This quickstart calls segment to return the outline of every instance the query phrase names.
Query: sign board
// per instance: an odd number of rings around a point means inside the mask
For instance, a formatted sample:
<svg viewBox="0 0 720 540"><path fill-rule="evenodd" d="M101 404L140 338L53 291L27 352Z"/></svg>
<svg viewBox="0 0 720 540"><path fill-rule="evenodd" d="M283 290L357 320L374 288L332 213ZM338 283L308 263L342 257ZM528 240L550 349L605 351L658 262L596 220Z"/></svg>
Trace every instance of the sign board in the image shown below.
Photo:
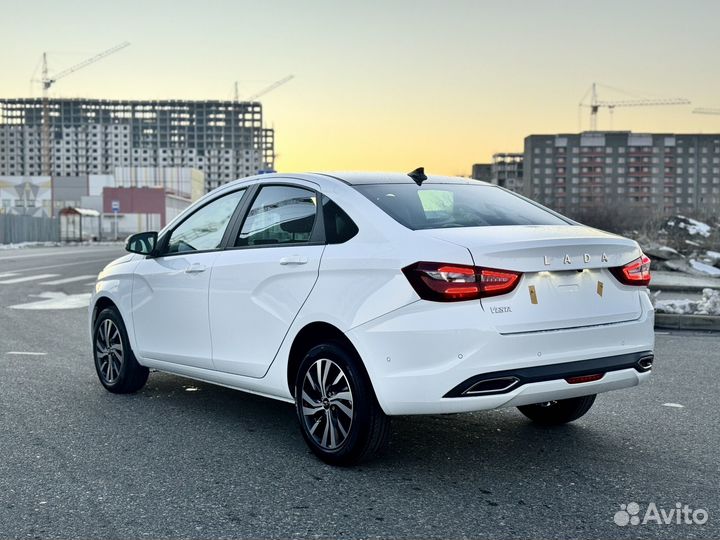
<svg viewBox="0 0 720 540"><path fill-rule="evenodd" d="M115 213L119 213L120 209L120 201L116 200L112 200L111 203L112 212Z"/></svg>

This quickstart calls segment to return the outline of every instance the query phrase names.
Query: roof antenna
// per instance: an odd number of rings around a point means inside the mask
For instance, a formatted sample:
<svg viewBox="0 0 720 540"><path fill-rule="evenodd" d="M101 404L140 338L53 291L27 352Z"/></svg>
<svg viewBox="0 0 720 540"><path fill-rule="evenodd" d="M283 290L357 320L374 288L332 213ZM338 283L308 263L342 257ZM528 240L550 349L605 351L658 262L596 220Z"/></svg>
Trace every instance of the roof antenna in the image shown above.
<svg viewBox="0 0 720 540"><path fill-rule="evenodd" d="M421 186L423 181L427 180L427 176L426 176L424 171L424 167L419 167L407 174L418 186Z"/></svg>

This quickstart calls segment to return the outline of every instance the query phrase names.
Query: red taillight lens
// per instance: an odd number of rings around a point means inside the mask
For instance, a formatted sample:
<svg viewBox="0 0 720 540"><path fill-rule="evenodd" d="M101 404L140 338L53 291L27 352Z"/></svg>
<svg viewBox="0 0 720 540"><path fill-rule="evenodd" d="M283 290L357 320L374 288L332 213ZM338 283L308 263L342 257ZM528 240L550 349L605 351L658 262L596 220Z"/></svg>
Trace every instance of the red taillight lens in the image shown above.
<svg viewBox="0 0 720 540"><path fill-rule="evenodd" d="M609 269L620 282L627 285L644 286L648 285L651 281L650 264L650 259L644 254L640 257L621 267L614 267Z"/></svg>
<svg viewBox="0 0 720 540"><path fill-rule="evenodd" d="M464 265L428 262L419 262L402 269L404 273L419 296L425 300L440 301L457 301L477 299L511 292L516 286L521 274L516 272L502 270L488 269Z"/></svg>
<svg viewBox="0 0 720 540"><path fill-rule="evenodd" d="M482 287L484 297L493 296L507 293L513 290L519 280L520 274L516 272L479 268Z"/></svg>
<svg viewBox="0 0 720 540"><path fill-rule="evenodd" d="M600 374L596 374L581 376L577 376L566 378L566 381L570 384L578 384L600 380L604 376L604 372Z"/></svg>

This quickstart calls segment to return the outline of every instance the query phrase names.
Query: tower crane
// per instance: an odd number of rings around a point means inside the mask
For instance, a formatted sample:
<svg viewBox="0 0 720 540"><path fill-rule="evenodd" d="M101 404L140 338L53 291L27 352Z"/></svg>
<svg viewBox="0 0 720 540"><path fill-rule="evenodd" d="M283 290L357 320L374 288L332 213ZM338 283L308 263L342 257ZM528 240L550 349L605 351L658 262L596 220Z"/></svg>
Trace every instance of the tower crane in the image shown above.
<svg viewBox="0 0 720 540"><path fill-rule="evenodd" d="M590 109L590 131L597 131L597 114L600 108L604 107L608 109L611 115L616 107L631 107L654 106L683 105L687 105L691 103L688 99L682 98L639 99L627 100L599 100L597 93L597 83L593 83L590 90L590 103L581 102L579 107L585 107Z"/></svg>
<svg viewBox="0 0 720 540"><path fill-rule="evenodd" d="M51 77L48 71L47 52L44 52L42 58L42 76L40 80L42 87L42 122L41 145L41 170L43 175L51 175L51 139L50 135L49 90L57 81L104 58L129 46L130 42L124 42L115 46L55 74Z"/></svg>
<svg viewBox="0 0 720 540"><path fill-rule="evenodd" d="M266 139L266 132L273 131L272 128L267 129L263 123L263 126L259 128L257 136L261 142L263 157L268 170L273 171L274 167L274 162L277 155L272 152L266 151L265 141ZM249 102L255 102L261 97L285 84L294 78L294 75L289 75L274 82L256 93L245 99L242 101ZM240 101L239 90L238 85L238 81L235 81L234 86L234 101L238 104Z"/></svg>
<svg viewBox="0 0 720 540"><path fill-rule="evenodd" d="M275 82L246 99L250 102L255 101L259 98L272 91L285 84L294 78L294 75L289 75Z"/></svg>
<svg viewBox="0 0 720 540"><path fill-rule="evenodd" d="M720 115L720 108L697 108L693 109L692 113L697 114L699 114Z"/></svg>

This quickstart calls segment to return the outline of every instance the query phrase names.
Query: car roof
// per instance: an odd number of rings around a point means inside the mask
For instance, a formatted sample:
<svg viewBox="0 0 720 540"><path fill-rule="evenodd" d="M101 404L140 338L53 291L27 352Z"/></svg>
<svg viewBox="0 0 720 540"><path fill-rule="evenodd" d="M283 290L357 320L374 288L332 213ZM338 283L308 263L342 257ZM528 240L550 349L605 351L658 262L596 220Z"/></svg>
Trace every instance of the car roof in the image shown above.
<svg viewBox="0 0 720 540"><path fill-rule="evenodd" d="M385 184L414 184L415 182L408 174L393 172L344 172L315 172L310 174L320 175L336 179L350 185ZM427 175L427 179L422 182L423 185L428 184L488 184L481 181L466 178L436 175Z"/></svg>
<svg viewBox="0 0 720 540"><path fill-rule="evenodd" d="M272 173L252 176L234 180L215 188L211 193L219 194L236 188L244 184L292 179L313 182L321 186L338 182L349 186L389 184L403 184L414 185L414 180L407 174L392 172L311 172L307 173ZM494 186L494 184L482 181L465 178L436 175L427 175L427 180L423 181L421 185L434 184L477 185Z"/></svg>

